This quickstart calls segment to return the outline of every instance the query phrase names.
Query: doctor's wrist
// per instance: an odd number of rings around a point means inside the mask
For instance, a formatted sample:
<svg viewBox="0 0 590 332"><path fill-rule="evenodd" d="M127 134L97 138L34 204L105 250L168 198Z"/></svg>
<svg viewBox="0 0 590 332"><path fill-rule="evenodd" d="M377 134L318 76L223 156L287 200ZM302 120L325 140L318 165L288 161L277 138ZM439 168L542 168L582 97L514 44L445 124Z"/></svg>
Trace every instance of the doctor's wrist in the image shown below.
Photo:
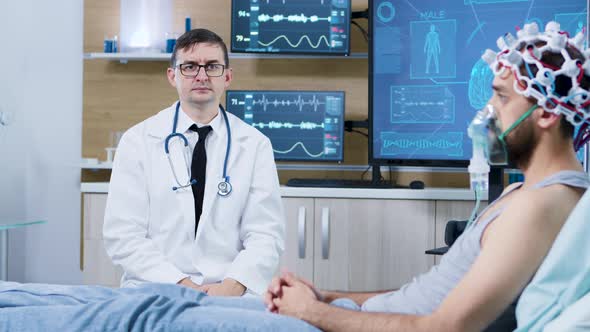
<svg viewBox="0 0 590 332"><path fill-rule="evenodd" d="M199 285L198 285L191 280L190 277L186 277L177 282L178 285L180 285L196 289L199 288Z"/></svg>

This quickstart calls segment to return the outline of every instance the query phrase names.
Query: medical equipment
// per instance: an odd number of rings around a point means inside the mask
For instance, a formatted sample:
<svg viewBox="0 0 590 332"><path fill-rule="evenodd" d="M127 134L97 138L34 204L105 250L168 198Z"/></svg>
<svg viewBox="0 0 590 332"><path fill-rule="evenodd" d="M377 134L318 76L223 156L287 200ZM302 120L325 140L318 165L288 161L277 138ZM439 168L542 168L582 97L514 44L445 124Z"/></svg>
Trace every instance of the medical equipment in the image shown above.
<svg viewBox="0 0 590 332"><path fill-rule="evenodd" d="M547 111L557 114L563 114L572 125L581 127L574 139L574 148L577 150L590 140L590 133L588 129L590 122L590 93L587 88L580 86L585 74L590 76L590 49L582 52L585 39L585 29L571 39L566 31L560 31L560 25L556 22L549 22L546 26L545 32L540 32L537 23L526 24L522 30L518 30L516 39L512 34L508 33L498 39L497 44L500 49L499 54L489 49L481 56L490 66L495 75L501 75L507 67L515 74L514 91L526 97L532 97L536 99L538 105ZM559 67L543 62L542 58L545 52L560 54L564 60L563 64ZM572 85L567 94L561 95L555 90L556 81L560 78L569 79ZM567 49L573 49L581 54L582 59L574 59ZM527 75L522 74L520 69L523 65ZM537 68L537 74L533 74L532 66Z"/></svg>
<svg viewBox="0 0 590 332"><path fill-rule="evenodd" d="M473 153L468 168L470 176L470 188L475 192L476 204L469 219L467 226L469 227L473 222L478 209L483 192L487 191L489 187L489 178L490 166L487 157L489 147L488 146L487 135L490 128L488 124L493 117L494 113L494 109L491 105L487 105L487 107L478 112L468 128L468 135L472 140Z"/></svg>
<svg viewBox="0 0 590 332"><path fill-rule="evenodd" d="M180 107L180 100L176 106L173 123L172 133L166 137L164 144L165 152L172 172L177 185L172 187L173 191L191 186L197 183L195 179L190 180L190 166L188 159L191 152L188 143L188 139L181 133L176 132L178 120L178 115ZM184 151L183 156L189 177L189 182L185 184L181 184L179 181L170 157L169 142L173 137L178 137L182 142L184 146ZM224 197L229 195L232 191L232 186L230 182L230 178L227 174L227 167L231 144L231 132L228 118L225 109L220 105L221 112L225 121L227 132L227 144L223 168L223 179L218 184L218 195Z"/></svg>
<svg viewBox="0 0 590 332"><path fill-rule="evenodd" d="M502 127L495 110L493 106L488 104L485 108L477 113L468 128L468 135L472 140L473 153L468 167L468 171L470 175L470 188L475 192L476 204L467 225L470 226L473 222L481 200L483 193L489 190L489 179L490 165L508 165L508 154L505 140L508 134L526 119L538 106L534 105L509 127L502 133Z"/></svg>
<svg viewBox="0 0 590 332"><path fill-rule="evenodd" d="M345 93L341 91L266 90L227 90L226 95L226 105L228 112L236 116L257 129L270 139L273 147L275 160L280 161L343 161L345 98Z"/></svg>

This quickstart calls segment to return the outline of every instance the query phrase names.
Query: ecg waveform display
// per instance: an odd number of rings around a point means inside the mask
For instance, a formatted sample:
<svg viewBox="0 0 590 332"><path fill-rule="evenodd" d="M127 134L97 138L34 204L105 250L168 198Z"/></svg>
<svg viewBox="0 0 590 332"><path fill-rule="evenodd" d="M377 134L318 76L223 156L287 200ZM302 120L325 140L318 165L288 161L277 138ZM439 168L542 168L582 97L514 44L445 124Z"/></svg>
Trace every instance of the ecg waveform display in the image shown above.
<svg viewBox="0 0 590 332"><path fill-rule="evenodd" d="M344 96L344 92L308 91L226 91L226 109L266 135L271 141L276 160L323 161L343 161Z"/></svg>
<svg viewBox="0 0 590 332"><path fill-rule="evenodd" d="M445 156L463 156L463 132L429 133L416 133L388 132L381 132L382 145L381 152L383 155L405 157L419 156L423 154L431 154Z"/></svg>
<svg viewBox="0 0 590 332"><path fill-rule="evenodd" d="M480 58L487 48L498 52L497 39L509 32L516 36L516 30L534 21L543 32L549 21L559 22L561 30L573 36L580 32L585 33L588 41L588 0L472 0L443 1L423 0L398 1L392 0L373 0L369 2L371 44L369 49L370 87L370 163L375 164L407 166L466 167L472 154L472 144L466 130L476 113L487 105L492 97L494 75L488 64Z"/></svg>
<svg viewBox="0 0 590 332"><path fill-rule="evenodd" d="M306 100L301 94L297 94L296 99L280 99L276 97L276 93L274 98L271 96L275 93L265 94L263 93L260 99L252 100L253 106L261 106L264 111L266 111L270 108L280 108L278 107L284 108L285 106L290 107L297 107L300 112L305 108L309 107L314 109L312 110L317 113L319 107L322 107L327 104L321 100L314 94L310 99Z"/></svg>
<svg viewBox="0 0 590 332"><path fill-rule="evenodd" d="M284 0L280 1L254 0L232 0L232 35L231 48L232 52L275 53L302 53L319 54L324 53L345 55L349 53L350 9L350 0Z"/></svg>

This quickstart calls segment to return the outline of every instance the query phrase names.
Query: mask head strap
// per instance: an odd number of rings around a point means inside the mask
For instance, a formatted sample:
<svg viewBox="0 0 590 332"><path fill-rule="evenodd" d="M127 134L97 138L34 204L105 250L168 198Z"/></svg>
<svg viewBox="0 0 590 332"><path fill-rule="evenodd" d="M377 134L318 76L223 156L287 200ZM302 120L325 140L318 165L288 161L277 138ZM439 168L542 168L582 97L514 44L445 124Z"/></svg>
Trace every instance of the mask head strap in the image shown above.
<svg viewBox="0 0 590 332"><path fill-rule="evenodd" d="M537 109L540 106L536 105L534 105L529 108L527 112L526 112L516 121L505 131L499 136L499 140L505 145L505 139L508 134L515 128L519 125L527 118L531 115L533 111Z"/></svg>

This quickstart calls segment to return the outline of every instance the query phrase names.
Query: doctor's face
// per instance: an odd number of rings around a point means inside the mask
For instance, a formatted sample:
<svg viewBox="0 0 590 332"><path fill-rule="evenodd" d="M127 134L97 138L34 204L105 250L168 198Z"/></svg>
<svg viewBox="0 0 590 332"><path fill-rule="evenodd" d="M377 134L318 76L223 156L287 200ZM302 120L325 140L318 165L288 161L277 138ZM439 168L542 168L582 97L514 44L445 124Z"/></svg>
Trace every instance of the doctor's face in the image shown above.
<svg viewBox="0 0 590 332"><path fill-rule="evenodd" d="M198 107L203 107L212 105L217 106L220 102L221 97L233 78L231 68L227 68L224 59L224 53L219 45L208 43L198 43L188 48L179 50L178 49L175 68L168 68L167 74L170 84L176 88L181 102L185 104L191 104Z"/></svg>

